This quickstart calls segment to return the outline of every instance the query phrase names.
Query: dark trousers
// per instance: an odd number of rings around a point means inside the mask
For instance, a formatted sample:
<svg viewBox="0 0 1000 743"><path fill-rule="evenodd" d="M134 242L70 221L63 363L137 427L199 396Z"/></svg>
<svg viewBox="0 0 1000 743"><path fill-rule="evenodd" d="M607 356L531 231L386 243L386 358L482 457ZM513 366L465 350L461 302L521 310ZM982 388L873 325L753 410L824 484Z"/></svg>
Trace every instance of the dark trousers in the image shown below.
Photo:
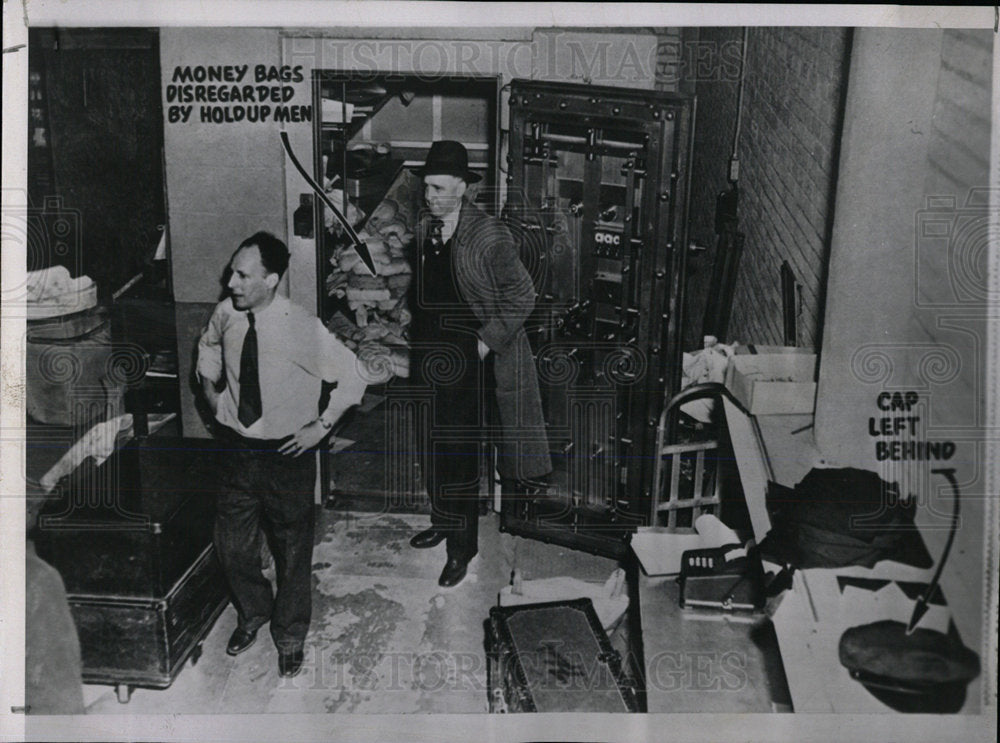
<svg viewBox="0 0 1000 743"><path fill-rule="evenodd" d="M479 441L455 440L436 440L432 437L432 462L427 471L427 487L432 506L431 521L433 526L446 534L447 556L470 560L478 551L478 525Z"/></svg>
<svg viewBox="0 0 1000 743"><path fill-rule="evenodd" d="M431 520L432 526L446 533L446 547L449 558L471 559L478 551L480 444L483 434L483 414L484 394L488 387L485 382L488 369L477 357L474 335L452 335L445 340L454 348L460 348L465 362L461 375L444 375L436 377L423 369L423 377L433 390L431 422L425 449L427 455L424 462L425 482L432 509Z"/></svg>
<svg viewBox="0 0 1000 743"><path fill-rule="evenodd" d="M247 631L254 631L270 620L270 632L277 647L302 647L307 633L311 616L311 573L315 518L313 500L316 471L314 453L309 451L296 458L276 453L280 441L247 439L230 433L224 440L234 451L234 456L223 458L225 470L218 501L214 535L215 547L230 588L240 627ZM262 574L260 540L263 525L275 561L277 592L273 597L270 583Z"/></svg>

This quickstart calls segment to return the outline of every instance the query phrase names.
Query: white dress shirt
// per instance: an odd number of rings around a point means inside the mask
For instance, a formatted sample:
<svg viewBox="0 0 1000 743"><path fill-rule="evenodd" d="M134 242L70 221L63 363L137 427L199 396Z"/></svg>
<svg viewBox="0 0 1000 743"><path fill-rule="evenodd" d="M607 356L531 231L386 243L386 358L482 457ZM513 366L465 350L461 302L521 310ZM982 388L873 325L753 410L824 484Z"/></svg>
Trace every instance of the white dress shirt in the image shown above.
<svg viewBox="0 0 1000 743"><path fill-rule="evenodd" d="M447 243L454 233L456 231L461 212L460 206L452 212L442 217L442 225L441 234L442 242Z"/></svg>
<svg viewBox="0 0 1000 743"><path fill-rule="evenodd" d="M268 306L254 314L258 345L258 362L262 409L262 416L247 428L238 419L240 360L244 338L249 326L246 312L235 309L230 299L225 299L217 305L199 341L197 371L200 376L216 383L225 375L226 385L220 396L216 418L220 423L249 438L276 439L291 435L319 416L318 405L323 381L338 385L331 392L328 410L342 410L361 401L367 384L359 374L355 355L324 327L319 319L284 297L277 294Z"/></svg>

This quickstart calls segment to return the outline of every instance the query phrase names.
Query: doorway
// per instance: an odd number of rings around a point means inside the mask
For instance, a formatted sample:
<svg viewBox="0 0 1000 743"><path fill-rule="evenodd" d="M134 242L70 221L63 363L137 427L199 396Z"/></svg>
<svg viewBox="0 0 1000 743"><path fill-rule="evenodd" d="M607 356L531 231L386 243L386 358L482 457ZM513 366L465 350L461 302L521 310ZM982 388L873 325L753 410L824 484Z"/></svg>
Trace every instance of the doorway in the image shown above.
<svg viewBox="0 0 1000 743"><path fill-rule="evenodd" d="M316 234L317 312L327 327L357 354L368 379L372 399L389 398L382 411L361 405L365 420L345 422L352 439L356 428L364 428L368 452L335 458L323 457L321 476L327 503L333 494L369 501L379 510L388 502L406 501L408 511L427 505L420 493L418 443L409 433L404 441L389 444L393 403L412 396L402 390L410 377L408 332L411 316L409 301L415 255L414 235L423 204L422 181L413 171L423 165L432 142L447 139L461 142L469 153L470 168L483 176L466 195L486 212L497 216L501 203L499 123L500 78L496 77L469 77L315 70L312 77L314 110L319 112L314 125L314 177L368 247L379 268L374 277L359 261L347 232L325 205L311 210L307 196L295 227ZM413 431L415 426L402 424L402 430Z"/></svg>

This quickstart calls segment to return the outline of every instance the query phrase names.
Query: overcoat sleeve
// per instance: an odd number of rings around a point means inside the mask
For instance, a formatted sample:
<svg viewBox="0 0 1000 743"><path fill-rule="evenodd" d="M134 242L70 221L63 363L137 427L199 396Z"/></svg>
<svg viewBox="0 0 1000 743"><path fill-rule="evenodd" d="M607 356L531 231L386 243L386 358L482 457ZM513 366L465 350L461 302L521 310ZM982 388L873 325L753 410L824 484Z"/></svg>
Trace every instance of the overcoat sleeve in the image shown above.
<svg viewBox="0 0 1000 743"><path fill-rule="evenodd" d="M470 254L483 256L484 262L483 269L488 281L484 283L496 295L488 298L487 304L494 308L494 312L485 322L478 333L483 341L492 351L501 353L514 341L517 334L532 311L535 303L535 291L531 278L517 254L513 239L505 226L492 220L484 220L484 227L473 232L473 241L484 241Z"/></svg>

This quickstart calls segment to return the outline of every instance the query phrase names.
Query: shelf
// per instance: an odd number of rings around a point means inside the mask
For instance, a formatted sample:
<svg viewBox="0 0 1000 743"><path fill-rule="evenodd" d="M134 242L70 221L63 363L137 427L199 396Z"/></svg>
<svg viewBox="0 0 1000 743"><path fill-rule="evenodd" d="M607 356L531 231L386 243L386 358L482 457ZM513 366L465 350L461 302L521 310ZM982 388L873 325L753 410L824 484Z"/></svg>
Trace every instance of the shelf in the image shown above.
<svg viewBox="0 0 1000 743"><path fill-rule="evenodd" d="M342 134L346 131L346 140L350 141L362 128L367 121L378 113L386 104L391 99L397 95L396 90L387 90L370 104L350 104L352 114L349 123L345 126L343 122L331 122L321 121L321 129L325 131L334 131ZM338 99L324 98L324 100L331 100L338 104L342 103ZM351 96L349 91L347 97Z"/></svg>
<svg viewBox="0 0 1000 743"><path fill-rule="evenodd" d="M343 130L342 124L338 122L322 122L321 126L323 131L330 131L334 132L339 133ZM352 125L355 118L366 118L364 117L352 117Z"/></svg>
<svg viewBox="0 0 1000 743"><path fill-rule="evenodd" d="M731 711L771 713L777 703L786 705L790 696L781 666L781 655L776 638L765 615L683 610L679 606L679 586L674 576L649 576L637 569L637 600L642 642L641 661L645 668L647 708L650 713L690 713ZM702 671L686 671L685 683L679 683L674 671L685 666L662 662L678 657L678 648L683 648L685 662L704 657L716 659L730 653L740 660L740 683L726 688L725 694L705 692L709 685L686 681Z"/></svg>

